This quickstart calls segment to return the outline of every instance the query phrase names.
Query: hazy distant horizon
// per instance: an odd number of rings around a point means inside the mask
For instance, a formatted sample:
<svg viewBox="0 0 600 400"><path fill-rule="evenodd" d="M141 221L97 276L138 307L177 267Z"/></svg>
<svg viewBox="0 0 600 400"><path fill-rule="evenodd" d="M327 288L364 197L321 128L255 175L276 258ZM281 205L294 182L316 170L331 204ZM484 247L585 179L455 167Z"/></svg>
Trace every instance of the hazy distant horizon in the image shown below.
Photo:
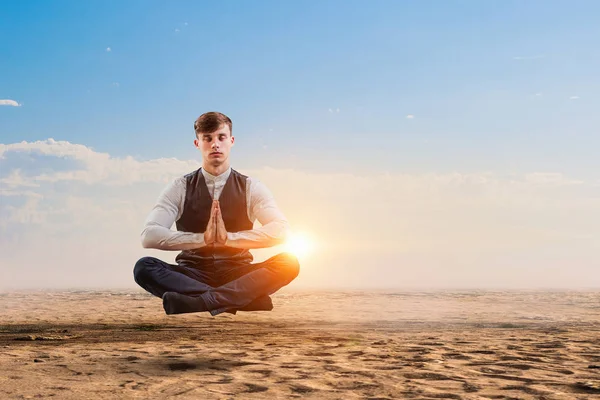
<svg viewBox="0 0 600 400"><path fill-rule="evenodd" d="M600 286L592 287L492 287L425 287L365 287L302 287L289 286L281 289L278 293L285 293L300 292L304 293L317 292L355 292L378 293L445 292L521 292L588 292L586 291L595 292L600 291ZM23 292L94 292L119 293L140 292L152 295L138 286L130 285L131 286L113 287L61 287L57 286L53 287L22 287L18 288L0 287L0 293Z"/></svg>

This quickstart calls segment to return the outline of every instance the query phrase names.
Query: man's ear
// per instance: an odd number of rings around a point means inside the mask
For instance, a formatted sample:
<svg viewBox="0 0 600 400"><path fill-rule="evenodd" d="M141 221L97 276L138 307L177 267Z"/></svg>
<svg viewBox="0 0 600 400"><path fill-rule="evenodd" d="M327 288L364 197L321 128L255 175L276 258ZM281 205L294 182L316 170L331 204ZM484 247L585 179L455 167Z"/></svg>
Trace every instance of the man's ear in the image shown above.
<svg viewBox="0 0 600 400"><path fill-rule="evenodd" d="M199 141L196 137L196 139L194 139L194 146L197 148L199 148Z"/></svg>
<svg viewBox="0 0 600 400"><path fill-rule="evenodd" d="M235 137L233 136L231 136L231 145L233 146L235 141Z"/></svg>

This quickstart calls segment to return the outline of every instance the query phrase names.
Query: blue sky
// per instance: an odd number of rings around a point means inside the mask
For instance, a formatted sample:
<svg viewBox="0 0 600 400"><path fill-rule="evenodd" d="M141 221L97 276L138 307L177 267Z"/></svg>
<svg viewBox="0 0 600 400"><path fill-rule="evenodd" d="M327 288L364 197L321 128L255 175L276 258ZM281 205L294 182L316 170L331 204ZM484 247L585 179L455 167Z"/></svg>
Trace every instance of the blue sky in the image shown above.
<svg viewBox="0 0 600 400"><path fill-rule="evenodd" d="M391 171L558 168L581 176L598 165L592 149L600 144L595 134L600 120L593 111L598 108L600 53L597 46L600 5L596 2L518 1L494 2L464 1L374 1L276 2L93 1L19 2L3 2L0 27L0 98L22 102L22 108L0 107L0 134L4 143L52 138L81 143L115 155L131 154L144 159L156 157L195 157L190 141L192 121L205 110L221 110L232 117L238 140L238 159L245 165L294 163L297 168L375 168L374 162Z"/></svg>
<svg viewBox="0 0 600 400"><path fill-rule="evenodd" d="M7 265L19 258L16 244L36 240L40 227L70 216L64 204L77 210L58 231L95 230L81 224L89 208L98 211L94 220L107 222L105 234L126 228L108 224L107 204L129 224L119 243L98 251L111 252L119 245L139 246L137 232L166 178L189 171L201 157L192 144L194 119L205 111L217 110L232 117L235 141L233 168L254 172L271 187L292 222L329 240L346 236L348 244L362 235L360 222L384 231L391 247L398 236L407 240L404 255L423 267L419 273L429 276L449 258L456 261L472 286L489 282L472 271L485 263L509 271L517 265L557 264L546 284L561 283L568 254L579 253L582 276L573 285L589 282L585 274L598 266L597 226L600 222L599 96L600 90L599 1L381 1L217 1L3 1L0 7L0 143L0 227L13 254L0 260ZM367 255L346 255L357 272L348 284L368 281L368 267L358 265ZM314 182L335 185L345 179L357 179L346 195ZM340 225L338 232L317 218L325 208ZM498 275L497 282L519 283L518 276ZM67 249L71 239L58 237L52 246ZM399 203L408 214L389 222ZM373 200L378 220L363 214ZM388 263L402 255L391 252L377 262ZM319 200L304 212L307 193ZM308 281L320 285L326 277L308 274ZM342 260L340 253L328 252L329 264ZM380 188L379 184L397 185L393 193ZM454 235L456 241L439 247L446 236ZM344 225L348 215L358 219L355 225ZM105 284L129 282L129 275ZM477 256L459 248L467 243ZM297 180L279 178L282 170ZM134 255L123 246L123 257ZM533 244L529 249L515 238ZM439 251L439 259L425 253ZM459 232L446 229L460 225Z"/></svg>

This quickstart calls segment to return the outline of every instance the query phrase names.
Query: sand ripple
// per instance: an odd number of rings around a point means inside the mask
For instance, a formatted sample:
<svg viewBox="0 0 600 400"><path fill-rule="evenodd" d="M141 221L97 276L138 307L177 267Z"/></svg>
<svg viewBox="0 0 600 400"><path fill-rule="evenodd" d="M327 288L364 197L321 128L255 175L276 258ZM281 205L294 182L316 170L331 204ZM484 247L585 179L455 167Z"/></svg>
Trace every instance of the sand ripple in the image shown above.
<svg viewBox="0 0 600 400"><path fill-rule="evenodd" d="M243 313L214 317L204 314L165 317L160 308L160 300L138 292L80 292L22 293L2 293L4 309L0 314L0 399L51 397L63 399L147 398L210 399L246 398L385 399L591 399L600 397L600 293L467 293L283 293L274 296L275 311L267 313Z"/></svg>

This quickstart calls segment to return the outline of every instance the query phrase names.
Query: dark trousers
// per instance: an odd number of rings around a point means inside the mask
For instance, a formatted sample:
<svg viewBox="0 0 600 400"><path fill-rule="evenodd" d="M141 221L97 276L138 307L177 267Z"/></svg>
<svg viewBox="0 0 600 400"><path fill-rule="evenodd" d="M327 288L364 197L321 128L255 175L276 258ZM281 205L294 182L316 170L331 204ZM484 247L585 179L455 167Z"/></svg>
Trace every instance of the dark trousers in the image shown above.
<svg viewBox="0 0 600 400"><path fill-rule="evenodd" d="M296 257L289 253L281 253L261 263L238 263L219 260L203 266L189 266L170 264L153 257L143 257L136 264L134 268L134 279L136 283L153 295L160 297L166 292L175 292L190 296L202 297L213 316L229 310L239 309L249 304L258 297L270 295L289 283L296 278L299 272L299 263Z"/></svg>

